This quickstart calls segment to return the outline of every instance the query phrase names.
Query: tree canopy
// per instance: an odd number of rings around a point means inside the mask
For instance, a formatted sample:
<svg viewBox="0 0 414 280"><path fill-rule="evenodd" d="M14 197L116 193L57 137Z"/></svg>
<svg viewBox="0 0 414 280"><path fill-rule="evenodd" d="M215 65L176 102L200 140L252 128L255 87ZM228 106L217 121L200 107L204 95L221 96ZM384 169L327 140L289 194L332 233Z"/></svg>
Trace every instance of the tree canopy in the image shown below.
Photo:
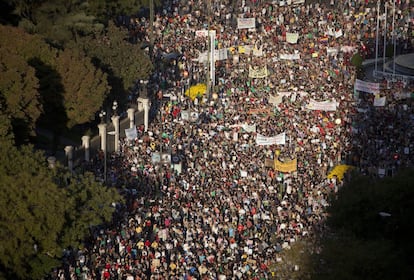
<svg viewBox="0 0 414 280"><path fill-rule="evenodd" d="M20 139L28 139L29 134L34 131L36 121L42 113L42 106L40 102L39 87L39 82L35 74L35 69L29 65L27 61L20 56L9 52L9 51L3 48L0 48L0 97L1 109L3 113L9 116L14 129L15 135Z"/></svg>
<svg viewBox="0 0 414 280"><path fill-rule="evenodd" d="M138 45L133 45L127 41L128 34L126 30L123 28L116 26L113 21L110 21L106 32L101 34L97 34L93 40L87 37L84 37L78 41L78 44L82 46L86 54L94 60L96 64L112 76L112 86L117 87L116 83L113 79L120 79L120 88L118 88L118 92L127 90L134 86L139 77L148 77L153 68L149 58Z"/></svg>
<svg viewBox="0 0 414 280"><path fill-rule="evenodd" d="M27 125L32 130L41 113L44 112L43 118L50 129L56 132L60 131L66 127L70 128L75 125L85 123L94 119L95 112L98 111L110 90L107 79L107 75L93 65L91 61L80 52L72 49L58 50L47 44L40 36L27 34L19 28L0 26L0 48L2 77L0 79L0 90L8 110L13 118L13 125L19 120Z"/></svg>
<svg viewBox="0 0 414 280"><path fill-rule="evenodd" d="M0 266L2 271L6 271L7 277L15 279L40 279L49 273L51 269L57 266L63 251L67 246L78 247L88 231L90 227L110 221L114 210L110 203L122 201L116 190L107 188L96 182L92 174L69 177L67 171L62 169L50 170L46 163L44 155L40 152L34 152L31 146L24 145L18 148L5 141L1 140L0 151L2 155L2 161L0 161L0 203L4 206L0 212Z"/></svg>
<svg viewBox="0 0 414 280"><path fill-rule="evenodd" d="M89 58L85 57L75 50L70 49L66 49L60 52L56 59L56 70L61 76L61 80L64 90L63 94L65 111L68 119L67 126L70 128L77 124L82 124L90 121L94 119L94 114L98 111L110 90L106 74L92 64Z"/></svg>

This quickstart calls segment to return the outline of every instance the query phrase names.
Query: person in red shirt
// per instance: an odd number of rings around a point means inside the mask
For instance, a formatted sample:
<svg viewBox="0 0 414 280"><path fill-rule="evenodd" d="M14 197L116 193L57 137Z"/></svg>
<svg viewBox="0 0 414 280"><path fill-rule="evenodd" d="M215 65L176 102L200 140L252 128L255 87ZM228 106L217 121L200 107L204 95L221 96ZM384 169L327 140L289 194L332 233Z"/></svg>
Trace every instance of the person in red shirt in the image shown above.
<svg viewBox="0 0 414 280"><path fill-rule="evenodd" d="M106 279L110 279L110 274L108 270L109 269L105 269L105 271L103 273L103 278Z"/></svg>

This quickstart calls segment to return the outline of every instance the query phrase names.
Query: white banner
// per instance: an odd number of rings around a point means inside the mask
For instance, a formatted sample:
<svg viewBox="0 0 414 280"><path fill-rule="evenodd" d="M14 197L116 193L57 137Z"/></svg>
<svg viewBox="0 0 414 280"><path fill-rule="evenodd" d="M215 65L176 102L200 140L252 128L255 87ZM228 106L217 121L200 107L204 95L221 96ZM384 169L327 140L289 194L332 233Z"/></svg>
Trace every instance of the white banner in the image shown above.
<svg viewBox="0 0 414 280"><path fill-rule="evenodd" d="M306 108L311 110L330 111L336 111L337 107L337 102L335 101L316 101L312 99L311 99L309 103L306 107Z"/></svg>
<svg viewBox="0 0 414 280"><path fill-rule="evenodd" d="M239 29L243 29L248 28L246 29L254 28L256 27L255 18L238 18L237 21L237 28Z"/></svg>
<svg viewBox="0 0 414 280"><path fill-rule="evenodd" d="M249 77L252 78L264 78L268 76L268 72L266 64L264 67L260 68L254 68L250 66L249 67Z"/></svg>
<svg viewBox="0 0 414 280"><path fill-rule="evenodd" d="M223 49L219 49L215 51L214 55L215 61L224 60L226 60L228 57L228 49L226 48L221 48Z"/></svg>
<svg viewBox="0 0 414 280"><path fill-rule="evenodd" d="M244 130L247 132L256 132L256 125L254 124L255 125L242 124L241 126L243 129Z"/></svg>
<svg viewBox="0 0 414 280"><path fill-rule="evenodd" d="M355 47L349 46L343 46L339 47L327 47L327 55L334 55L338 53L340 51L346 53L350 53L354 51L355 49Z"/></svg>
<svg viewBox="0 0 414 280"><path fill-rule="evenodd" d="M411 98L411 93L409 92L395 92L393 95L394 98L398 100L407 99L407 98Z"/></svg>
<svg viewBox="0 0 414 280"><path fill-rule="evenodd" d="M137 131L136 126L134 126L131 128L125 129L125 134L127 139L129 140L133 140L137 138Z"/></svg>
<svg viewBox="0 0 414 280"><path fill-rule="evenodd" d="M204 63L208 61L208 53L207 51L202 53L200 51L197 61L200 63Z"/></svg>
<svg viewBox="0 0 414 280"><path fill-rule="evenodd" d="M347 53L353 52L355 49L355 47L351 46L341 46L340 49L342 52Z"/></svg>
<svg viewBox="0 0 414 280"><path fill-rule="evenodd" d="M207 30L199 30L195 31L195 36L198 37L207 37L209 33L209 31ZM216 35L216 31L214 30L210 30L210 35L215 37Z"/></svg>
<svg viewBox="0 0 414 280"><path fill-rule="evenodd" d="M340 30L336 31L335 32L334 34L335 38L339 38L339 37L343 36L343 32L341 28Z"/></svg>
<svg viewBox="0 0 414 280"><path fill-rule="evenodd" d="M277 106L282 102L283 98L283 96L277 95L273 96L275 95L270 95L269 98L269 103L276 107Z"/></svg>
<svg viewBox="0 0 414 280"><path fill-rule="evenodd" d="M287 32L286 35L286 42L293 44L296 44L298 40L299 36L299 34L297 33L291 33Z"/></svg>
<svg viewBox="0 0 414 280"><path fill-rule="evenodd" d="M339 52L338 48L334 47L327 47L326 50L327 50L327 54L328 56L331 55L335 55Z"/></svg>
<svg viewBox="0 0 414 280"><path fill-rule="evenodd" d="M300 53L297 53L293 54L280 54L279 57L280 59L287 60L299 60L300 58Z"/></svg>
<svg viewBox="0 0 414 280"><path fill-rule="evenodd" d="M377 107L381 107L385 106L386 101L386 97L384 96L382 97L375 97L374 99L373 106Z"/></svg>
<svg viewBox="0 0 414 280"><path fill-rule="evenodd" d="M280 6L291 5L297 5L304 4L305 2L305 0L288 0L282 1L282 0L280 1L275 1L271 2L274 4L278 4Z"/></svg>
<svg viewBox="0 0 414 280"><path fill-rule="evenodd" d="M250 53L254 50L254 46L252 45L240 45L239 47L238 45L238 50L239 54L245 54L250 55Z"/></svg>
<svg viewBox="0 0 414 280"><path fill-rule="evenodd" d="M190 112L187 110L182 110L181 113L181 119L184 120L189 120L190 116Z"/></svg>
<svg viewBox="0 0 414 280"><path fill-rule="evenodd" d="M294 5L298 5L306 3L305 2L305 0L291 0L291 4Z"/></svg>
<svg viewBox="0 0 414 280"><path fill-rule="evenodd" d="M293 94L294 93L296 93L300 95L301 97L306 96L309 94L305 91L281 91L276 93L278 94L276 95L283 96L281 97L285 96L289 96Z"/></svg>
<svg viewBox="0 0 414 280"><path fill-rule="evenodd" d="M282 133L272 137L267 137L263 135L259 134L257 134L256 139L256 144L259 145L275 145L273 144L280 145L285 145L286 141L286 137L285 132Z"/></svg>
<svg viewBox="0 0 414 280"><path fill-rule="evenodd" d="M334 28L328 27L326 32L323 34L330 36L335 36L335 33L333 29Z"/></svg>
<svg viewBox="0 0 414 280"><path fill-rule="evenodd" d="M356 80L354 86L354 90L361 91L368 93L372 93L374 94L379 92L380 88L380 84L378 83L367 82L357 79Z"/></svg>
<svg viewBox="0 0 414 280"><path fill-rule="evenodd" d="M261 45L260 48L257 48L256 45L253 49L253 56L257 56L258 57L263 56L263 48Z"/></svg>
<svg viewBox="0 0 414 280"><path fill-rule="evenodd" d="M207 37L208 35L208 30L198 30L196 31L195 32L195 36L198 37Z"/></svg>
<svg viewBox="0 0 414 280"><path fill-rule="evenodd" d="M227 48L223 48L223 49L214 50L214 60L217 61L222 60L226 60L228 57L228 50ZM208 60L209 58L207 50L206 52L201 53L200 51L199 56L197 60L200 63L206 63Z"/></svg>

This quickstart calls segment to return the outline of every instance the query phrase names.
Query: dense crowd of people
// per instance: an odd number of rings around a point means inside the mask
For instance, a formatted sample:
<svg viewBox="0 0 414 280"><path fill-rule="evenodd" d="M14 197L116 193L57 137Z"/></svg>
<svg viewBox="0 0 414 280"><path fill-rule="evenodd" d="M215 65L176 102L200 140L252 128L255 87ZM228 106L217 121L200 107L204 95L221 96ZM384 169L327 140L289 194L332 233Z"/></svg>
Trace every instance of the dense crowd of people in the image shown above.
<svg viewBox="0 0 414 280"><path fill-rule="evenodd" d="M146 132L143 125L137 126L137 138L121 140L121 152L111 155L107 181L128 191L128 206L119 209L113 227L96 229L84 248L69 256L71 265L57 272L56 278L95 279L269 279L277 275L277 267L284 264L277 255L301 238L311 238L322 231L330 194L337 192L343 182L336 178L327 179L328 172L338 164L349 164L373 178L391 175L402 166L412 166L413 134L409 129L414 119L410 93L414 90L409 81L378 81L382 88L376 93L355 91L356 71L350 60L354 53L363 51L366 43L375 39L377 10L369 1L328 1L322 4L305 2L294 5L289 1L212 1L210 6L198 0L182 1L167 1L164 9L155 18L154 61L159 64L147 87L154 97L152 104L158 111ZM225 49L225 55L216 62L216 84L205 94L192 99L185 94L191 86L204 82L209 64L199 56L209 48L208 39L197 31L210 29L216 32L215 50ZM413 9L409 1L400 0L397 5L396 28L405 53L413 47ZM129 28L140 40L148 39L148 19L132 19ZM255 28L239 28L237 18L255 18ZM289 173L274 167L275 160L282 164L296 162ZM162 151L171 154L172 165L155 159ZM385 103L374 101L386 97ZM180 54L170 59L169 54ZM259 136L266 141L258 141Z"/></svg>

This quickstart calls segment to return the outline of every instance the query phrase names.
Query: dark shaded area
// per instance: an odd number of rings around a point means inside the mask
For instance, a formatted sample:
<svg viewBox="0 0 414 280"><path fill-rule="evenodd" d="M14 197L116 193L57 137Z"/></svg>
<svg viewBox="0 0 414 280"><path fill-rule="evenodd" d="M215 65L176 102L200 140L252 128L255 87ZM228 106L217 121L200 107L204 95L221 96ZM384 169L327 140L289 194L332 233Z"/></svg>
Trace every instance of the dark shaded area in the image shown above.
<svg viewBox="0 0 414 280"><path fill-rule="evenodd" d="M6 25L10 24L14 26L17 26L20 20L20 19L21 18L14 14L14 7L10 5L6 2L8 1L0 1L0 24Z"/></svg>
<svg viewBox="0 0 414 280"><path fill-rule="evenodd" d="M410 168L397 173L395 177L378 180L354 174L352 180L345 184L333 200L329 210L330 216L327 221L329 228L328 234L319 237L322 251L317 260L317 272L312 279L410 279L414 271L412 265L414 258L412 253L414 246L412 239L414 232L414 221L412 217L414 213L414 174Z"/></svg>
<svg viewBox="0 0 414 280"><path fill-rule="evenodd" d="M34 58L29 61L29 65L35 68L36 76L39 80L39 85L40 101L43 107L44 111L37 122L37 126L45 128L53 133L53 140L49 148L53 154L57 151L59 144L59 138L66 129L66 124L68 119L64 105L64 95L63 97L64 90L59 73L50 66L46 64L37 58Z"/></svg>

